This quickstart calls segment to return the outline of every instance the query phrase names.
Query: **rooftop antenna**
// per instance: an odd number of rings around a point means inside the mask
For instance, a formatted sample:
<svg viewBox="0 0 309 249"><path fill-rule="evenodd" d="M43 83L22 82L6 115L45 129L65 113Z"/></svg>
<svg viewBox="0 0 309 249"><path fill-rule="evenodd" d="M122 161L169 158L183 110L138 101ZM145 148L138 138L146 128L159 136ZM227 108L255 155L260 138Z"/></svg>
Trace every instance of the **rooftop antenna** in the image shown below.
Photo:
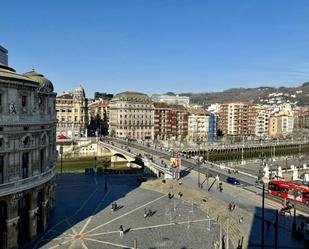
<svg viewBox="0 0 309 249"><path fill-rule="evenodd" d="M32 71L35 71L34 64L32 64Z"/></svg>

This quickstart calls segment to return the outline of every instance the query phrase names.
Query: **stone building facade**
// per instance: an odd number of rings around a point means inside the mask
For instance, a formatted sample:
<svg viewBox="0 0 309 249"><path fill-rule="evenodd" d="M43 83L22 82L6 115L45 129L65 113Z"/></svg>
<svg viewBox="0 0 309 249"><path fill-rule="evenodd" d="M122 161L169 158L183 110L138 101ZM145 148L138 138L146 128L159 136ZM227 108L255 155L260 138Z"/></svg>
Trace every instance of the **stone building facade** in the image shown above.
<svg viewBox="0 0 309 249"><path fill-rule="evenodd" d="M85 95L85 91L82 86L78 86L73 92L70 92L59 95L58 94L56 99L56 103L57 121L58 119L57 128L57 135L64 135L69 138L74 138L85 137L87 136L88 114L88 101Z"/></svg>
<svg viewBox="0 0 309 249"><path fill-rule="evenodd" d="M144 140L145 139L154 139L154 109L153 104L150 98L146 94L135 92L124 92L115 95L111 101L110 107L109 130L109 135L111 136L128 139Z"/></svg>
<svg viewBox="0 0 309 249"><path fill-rule="evenodd" d="M42 75L34 71L23 74L18 74L12 69L4 65L0 65L0 248L17 248L32 240L46 228L50 212L54 206L54 185L56 149L56 114L55 103L56 93L53 92L53 86L51 82Z"/></svg>

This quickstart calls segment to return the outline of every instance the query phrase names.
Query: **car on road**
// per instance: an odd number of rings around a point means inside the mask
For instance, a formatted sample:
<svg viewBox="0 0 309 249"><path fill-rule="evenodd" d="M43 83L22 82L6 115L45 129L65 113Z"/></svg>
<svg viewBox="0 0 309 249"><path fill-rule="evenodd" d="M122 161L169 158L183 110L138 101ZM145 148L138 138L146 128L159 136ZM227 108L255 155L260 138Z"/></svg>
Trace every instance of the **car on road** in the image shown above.
<svg viewBox="0 0 309 249"><path fill-rule="evenodd" d="M240 184L239 180L234 177L227 177L226 182L231 184L234 185L240 185Z"/></svg>

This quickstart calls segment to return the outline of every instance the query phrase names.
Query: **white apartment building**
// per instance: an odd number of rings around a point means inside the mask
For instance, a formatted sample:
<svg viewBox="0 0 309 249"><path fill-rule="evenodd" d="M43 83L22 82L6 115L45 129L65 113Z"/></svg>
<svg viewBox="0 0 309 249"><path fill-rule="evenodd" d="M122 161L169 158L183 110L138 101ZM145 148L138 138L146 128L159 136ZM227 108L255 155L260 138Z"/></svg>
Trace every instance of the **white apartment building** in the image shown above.
<svg viewBox="0 0 309 249"><path fill-rule="evenodd" d="M255 106L256 111L255 128L255 135L258 137L263 138L267 136L268 136L269 130L269 120L271 112L271 108L268 106L263 106L257 105L259 106Z"/></svg>
<svg viewBox="0 0 309 249"><path fill-rule="evenodd" d="M163 94L163 95L154 94L151 98L153 102L163 102L169 104L177 105L181 105L188 106L189 105L190 99L188 96L170 95Z"/></svg>
<svg viewBox="0 0 309 249"><path fill-rule="evenodd" d="M282 129L281 127L283 135L285 135L293 132L294 124L294 117L292 116L282 116Z"/></svg>
<svg viewBox="0 0 309 249"><path fill-rule="evenodd" d="M187 108L187 109L189 113L188 120L188 140L193 141L205 141L208 139L209 125L209 116L205 110L201 108Z"/></svg>

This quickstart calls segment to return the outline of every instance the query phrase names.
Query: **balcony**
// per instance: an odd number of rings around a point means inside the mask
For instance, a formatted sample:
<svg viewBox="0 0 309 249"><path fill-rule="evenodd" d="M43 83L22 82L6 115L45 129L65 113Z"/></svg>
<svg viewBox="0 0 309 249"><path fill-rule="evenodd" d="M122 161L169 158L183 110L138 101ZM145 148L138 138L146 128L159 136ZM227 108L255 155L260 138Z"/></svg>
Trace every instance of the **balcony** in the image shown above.
<svg viewBox="0 0 309 249"><path fill-rule="evenodd" d="M19 192L36 187L37 186L41 185L50 180L55 176L55 166L41 174L30 177L23 179L15 181L2 184L0 184L0 196L4 196L12 194Z"/></svg>

